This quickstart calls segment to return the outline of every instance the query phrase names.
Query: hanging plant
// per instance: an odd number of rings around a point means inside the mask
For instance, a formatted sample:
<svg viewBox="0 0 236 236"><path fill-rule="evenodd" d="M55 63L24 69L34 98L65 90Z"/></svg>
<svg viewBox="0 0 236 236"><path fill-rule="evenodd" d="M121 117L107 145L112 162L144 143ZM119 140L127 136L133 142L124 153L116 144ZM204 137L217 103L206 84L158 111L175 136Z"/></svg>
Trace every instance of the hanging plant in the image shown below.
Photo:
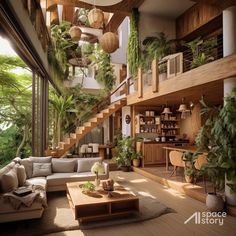
<svg viewBox="0 0 236 236"><path fill-rule="evenodd" d="M96 80L104 86L107 93L111 91L115 83L116 79L115 75L114 74L114 69L112 65L111 64L111 59L109 54L104 52L98 44L95 48L94 53L92 57L92 61L93 59L97 64L97 68Z"/></svg>
<svg viewBox="0 0 236 236"><path fill-rule="evenodd" d="M135 76L137 73L138 68L139 64L140 49L139 42L139 31L138 27L139 21L139 13L137 8L133 9L132 14L130 21L130 33L128 43L128 47L127 51L128 55L127 56L128 58L129 70L131 74L131 75Z"/></svg>

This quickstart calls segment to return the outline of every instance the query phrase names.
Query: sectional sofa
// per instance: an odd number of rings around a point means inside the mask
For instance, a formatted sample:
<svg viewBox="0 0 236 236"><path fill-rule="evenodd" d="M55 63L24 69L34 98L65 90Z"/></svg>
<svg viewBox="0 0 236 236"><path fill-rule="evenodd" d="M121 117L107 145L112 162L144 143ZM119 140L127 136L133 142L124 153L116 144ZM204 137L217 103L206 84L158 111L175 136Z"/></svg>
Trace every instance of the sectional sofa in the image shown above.
<svg viewBox="0 0 236 236"><path fill-rule="evenodd" d="M42 216L44 209L42 202L34 201L30 207L22 206L17 210L13 208L11 204L4 199L4 193L12 190L17 187L27 185L41 186L46 196L46 192L59 191L66 191L66 182L87 181L92 181L95 179L95 175L91 172L91 168L94 163L101 160L101 158L60 158L60 159L49 157L28 157L30 158L23 159L17 158L12 162L0 170L0 222L8 222L28 219L39 218ZM100 179L109 179L109 167L108 163L103 162L105 173L100 175L99 174Z"/></svg>

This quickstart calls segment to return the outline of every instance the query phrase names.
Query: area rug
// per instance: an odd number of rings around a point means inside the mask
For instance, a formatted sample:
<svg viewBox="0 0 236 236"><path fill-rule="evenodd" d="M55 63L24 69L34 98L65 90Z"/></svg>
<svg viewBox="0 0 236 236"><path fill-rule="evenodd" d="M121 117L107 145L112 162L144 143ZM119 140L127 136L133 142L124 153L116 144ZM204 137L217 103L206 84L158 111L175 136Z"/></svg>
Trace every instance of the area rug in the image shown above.
<svg viewBox="0 0 236 236"><path fill-rule="evenodd" d="M164 214L176 212L174 210L157 201L154 197L147 195L145 197L145 193L136 192L130 187L128 188L140 197L140 212L124 218L111 220L86 223L81 224L76 220L75 220L71 209L67 200L65 192L56 192L48 194L48 208L44 212L43 217L40 219L29 220L25 221L8 223L4 224L0 224L1 231L1 235L7 236L10 235L18 236L22 235L27 236L34 236L58 232L69 230L74 230L79 229L83 230L116 225L132 223L139 222L152 219L160 216Z"/></svg>

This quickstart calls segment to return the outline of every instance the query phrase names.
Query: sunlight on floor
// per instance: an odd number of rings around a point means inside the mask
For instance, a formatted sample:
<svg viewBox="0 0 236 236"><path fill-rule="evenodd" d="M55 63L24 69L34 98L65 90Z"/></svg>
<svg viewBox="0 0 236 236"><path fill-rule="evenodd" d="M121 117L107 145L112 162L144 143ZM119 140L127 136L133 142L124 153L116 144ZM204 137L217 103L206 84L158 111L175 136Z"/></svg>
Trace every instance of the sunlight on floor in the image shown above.
<svg viewBox="0 0 236 236"><path fill-rule="evenodd" d="M152 199L156 199L157 198L149 193L141 191L138 191L139 195L152 198Z"/></svg>
<svg viewBox="0 0 236 236"><path fill-rule="evenodd" d="M149 182L145 179L134 179L136 180L132 180L129 182L134 183L140 183Z"/></svg>
<svg viewBox="0 0 236 236"><path fill-rule="evenodd" d="M168 189L163 189L163 191L167 192L174 196L182 199L186 199L186 196L185 195L178 192L177 191L170 188L166 188Z"/></svg>

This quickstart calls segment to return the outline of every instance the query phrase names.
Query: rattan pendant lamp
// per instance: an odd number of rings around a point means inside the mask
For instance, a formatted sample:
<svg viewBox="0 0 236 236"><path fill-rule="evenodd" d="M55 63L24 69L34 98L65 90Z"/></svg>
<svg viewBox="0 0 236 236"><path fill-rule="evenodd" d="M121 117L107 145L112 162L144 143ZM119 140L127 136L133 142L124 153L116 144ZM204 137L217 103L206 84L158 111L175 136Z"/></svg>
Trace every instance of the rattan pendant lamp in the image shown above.
<svg viewBox="0 0 236 236"><path fill-rule="evenodd" d="M104 21L104 15L103 11L97 8L96 8L95 4L95 0L94 1L94 7L93 9L89 11L88 16L88 20L91 27L98 29L103 27Z"/></svg>

